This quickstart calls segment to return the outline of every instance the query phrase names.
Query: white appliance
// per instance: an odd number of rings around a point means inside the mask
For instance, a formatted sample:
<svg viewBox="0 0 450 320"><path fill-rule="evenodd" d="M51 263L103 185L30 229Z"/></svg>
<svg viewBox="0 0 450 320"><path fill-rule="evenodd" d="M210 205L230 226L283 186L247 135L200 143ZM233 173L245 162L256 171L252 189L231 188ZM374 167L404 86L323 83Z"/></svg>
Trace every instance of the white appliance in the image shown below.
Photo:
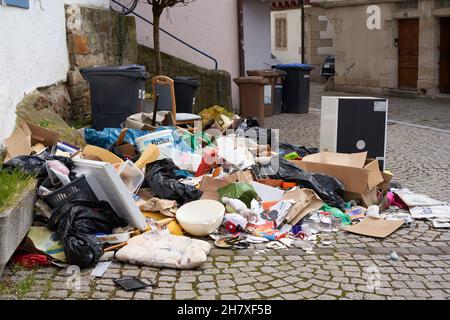
<svg viewBox="0 0 450 320"><path fill-rule="evenodd" d="M131 225L142 230L146 230L147 226L146 220L133 198L133 194L128 189L111 164L103 162L80 159L74 159L75 167L73 171L79 176L84 174L89 185L99 200L107 201L119 216L126 220Z"/></svg>
<svg viewBox="0 0 450 320"><path fill-rule="evenodd" d="M320 150L343 153L355 153L367 151L369 158L375 158L379 160L380 170L385 170L386 152L387 132L388 100L383 98L363 97L332 97L322 96L321 118L320 139Z"/></svg>

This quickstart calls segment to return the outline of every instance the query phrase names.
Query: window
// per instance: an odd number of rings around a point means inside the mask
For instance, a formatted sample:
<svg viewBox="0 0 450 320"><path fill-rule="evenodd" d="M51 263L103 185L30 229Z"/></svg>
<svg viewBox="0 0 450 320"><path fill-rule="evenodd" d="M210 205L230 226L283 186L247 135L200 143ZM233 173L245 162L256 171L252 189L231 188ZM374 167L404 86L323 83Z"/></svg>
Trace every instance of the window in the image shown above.
<svg viewBox="0 0 450 320"><path fill-rule="evenodd" d="M275 45L277 49L286 49L287 47L287 19L285 18L276 18L275 21L275 37L276 45Z"/></svg>
<svg viewBox="0 0 450 320"><path fill-rule="evenodd" d="M439 8L446 8L450 7L450 0L439 0L437 3L436 7Z"/></svg>
<svg viewBox="0 0 450 320"><path fill-rule="evenodd" d="M399 9L402 10L411 10L418 9L418 2L417 0L415 1L408 1L400 2L399 5Z"/></svg>
<svg viewBox="0 0 450 320"><path fill-rule="evenodd" d="M3 0L3 2L5 5L22 8L27 9L29 9L29 0Z"/></svg>

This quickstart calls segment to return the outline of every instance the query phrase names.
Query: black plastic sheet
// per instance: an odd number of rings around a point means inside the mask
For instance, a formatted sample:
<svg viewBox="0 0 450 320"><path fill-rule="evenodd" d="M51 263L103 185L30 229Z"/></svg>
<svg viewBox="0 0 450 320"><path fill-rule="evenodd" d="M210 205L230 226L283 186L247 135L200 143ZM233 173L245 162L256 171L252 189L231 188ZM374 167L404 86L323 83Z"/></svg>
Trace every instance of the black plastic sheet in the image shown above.
<svg viewBox="0 0 450 320"><path fill-rule="evenodd" d="M294 182L303 187L314 190L319 197L330 206L345 210L345 203L343 199L343 195L345 188L343 184L334 177L319 173L310 173L303 170L281 157L275 157L268 163L255 165L252 169L258 179L261 178L265 178L278 179L289 182Z"/></svg>
<svg viewBox="0 0 450 320"><path fill-rule="evenodd" d="M128 224L119 217L107 202L103 201L93 201L77 200L66 204L53 210L48 226L50 230L56 231L62 242L67 262L71 264L77 265L81 268L87 268L95 265L103 254L103 250L102 245L94 234L101 233L111 234L114 228L120 227L124 227Z"/></svg>
<svg viewBox="0 0 450 320"><path fill-rule="evenodd" d="M163 159L154 162L147 165L146 170L145 179L148 185L156 195L159 198L163 199L174 200L181 204L200 199L203 193L193 186L183 184L177 180L182 178L176 174L175 170L180 170L171 159Z"/></svg>

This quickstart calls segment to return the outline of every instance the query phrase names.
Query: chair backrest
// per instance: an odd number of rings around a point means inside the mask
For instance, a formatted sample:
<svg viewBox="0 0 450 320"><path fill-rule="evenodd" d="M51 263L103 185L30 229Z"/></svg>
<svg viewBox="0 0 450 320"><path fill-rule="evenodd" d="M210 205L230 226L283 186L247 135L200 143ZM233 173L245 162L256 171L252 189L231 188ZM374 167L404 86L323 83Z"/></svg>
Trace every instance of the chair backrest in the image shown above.
<svg viewBox="0 0 450 320"><path fill-rule="evenodd" d="M171 111L175 122L176 120L176 102L175 98L174 81L170 78L165 76L156 76L151 80L152 84L153 93L154 95L159 94L159 99L155 100L157 111Z"/></svg>

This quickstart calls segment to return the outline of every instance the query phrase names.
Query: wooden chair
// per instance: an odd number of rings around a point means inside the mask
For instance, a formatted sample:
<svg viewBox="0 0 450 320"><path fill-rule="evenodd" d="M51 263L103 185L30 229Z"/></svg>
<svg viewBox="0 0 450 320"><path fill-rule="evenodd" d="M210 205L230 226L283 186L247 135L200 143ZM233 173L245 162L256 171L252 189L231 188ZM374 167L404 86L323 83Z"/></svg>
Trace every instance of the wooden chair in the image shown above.
<svg viewBox="0 0 450 320"><path fill-rule="evenodd" d="M202 124L201 117L197 115L188 113L176 113L176 100L175 95L174 82L171 78L164 76L156 76L151 80L152 84L152 87L155 97L159 97L155 101L154 111L172 111L173 123L177 125L188 124L186 125L192 124L195 131L201 130Z"/></svg>

